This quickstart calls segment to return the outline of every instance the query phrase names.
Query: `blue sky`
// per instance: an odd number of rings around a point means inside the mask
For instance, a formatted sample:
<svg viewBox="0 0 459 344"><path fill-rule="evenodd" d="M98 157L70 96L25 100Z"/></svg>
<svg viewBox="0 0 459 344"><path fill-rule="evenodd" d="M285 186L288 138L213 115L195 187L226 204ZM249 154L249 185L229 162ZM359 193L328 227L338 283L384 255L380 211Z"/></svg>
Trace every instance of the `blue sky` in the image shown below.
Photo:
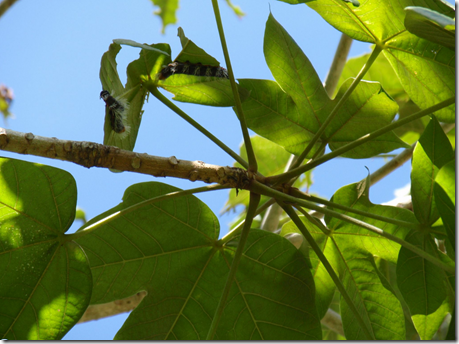
<svg viewBox="0 0 459 344"><path fill-rule="evenodd" d="M13 130L62 139L103 143L104 102L98 98L102 87L99 78L100 58L114 38L130 39L142 43L167 43L171 45L173 59L181 50L176 27L181 26L189 38L225 65L210 1L182 1L178 13L178 23L167 28L163 36L159 18L153 15L154 8L149 0L129 1L70 1L49 0L45 1L18 1L0 20L1 44L0 82L14 89L15 98L11 110L16 117L0 125ZM276 19L293 37L311 61L321 79L325 79L341 34L305 5L293 6L274 1L251 0L246 2L234 0L247 15L241 19L237 18L222 0L220 6L233 68L237 78L273 79L263 57L263 39L265 24L270 10ZM135 151L164 157L175 156L179 159L198 160L217 165L233 165L233 160L205 137L151 96L145 107ZM131 173L114 173L98 168L87 169L71 163L31 156L0 152L0 156L30 161L54 166L70 172L76 180L78 189L78 206L84 209L88 219L120 203L125 188L135 183L155 180L183 188L199 187L204 184L169 178L159 178ZM314 184L310 191L328 198L340 187L360 180L367 175L366 165L372 172L384 164L383 159L352 160L338 159L314 170ZM234 113L230 108L205 107L192 104L175 103L181 108L238 153L242 138L238 122ZM112 339L128 315L124 314L75 326L64 339ZM393 190L409 183L410 164L406 163L403 167L372 188L371 198L374 203L380 203L394 199ZM218 215L225 204L228 190L197 195ZM118 71L124 83L126 65L138 57L140 49L124 46L118 57ZM349 56L358 56L370 51L370 44L354 42ZM222 234L226 233L234 214L220 216ZM74 232L81 224L77 222L69 231Z"/></svg>

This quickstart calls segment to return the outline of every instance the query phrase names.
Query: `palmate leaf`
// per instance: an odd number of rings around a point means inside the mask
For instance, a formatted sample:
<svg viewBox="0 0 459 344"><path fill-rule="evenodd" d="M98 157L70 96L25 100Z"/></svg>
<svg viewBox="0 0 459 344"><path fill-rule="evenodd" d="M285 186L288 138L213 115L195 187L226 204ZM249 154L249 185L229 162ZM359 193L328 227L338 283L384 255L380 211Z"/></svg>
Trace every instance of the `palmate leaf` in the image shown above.
<svg viewBox="0 0 459 344"><path fill-rule="evenodd" d="M144 289L148 294L130 316L118 333L115 339L202 339L206 337L234 255L235 247L222 245L218 240L219 226L217 219L207 206L193 196L185 196L151 204L117 218L78 240L88 255L95 281L91 303L104 303L132 295ZM314 282L303 257L288 240L267 232L252 230L242 257L225 311L217 329L217 339L321 339L320 325L314 303ZM178 190L173 187L160 183L151 182L134 185L127 189L121 204L92 220L87 225L141 201Z"/></svg>
<svg viewBox="0 0 459 344"><path fill-rule="evenodd" d="M374 339L383 340L405 340L405 321L402 307L392 288L376 267L373 257L382 258L390 262L397 263L400 245L355 225L326 216L325 220L331 233L327 236L316 226L303 218L304 223L335 270L364 320ZM368 183L364 181L346 186L337 191L332 199L333 202L373 214L414 223L418 223L411 211L399 208L372 204L368 198ZM324 267L311 250L310 255L316 287L316 303L318 308L319 316L323 316L331 303L335 287ZM355 321L355 317L342 298L340 305L346 339L351 340L366 339L359 324ZM381 228L386 232L403 239L408 233L408 229L384 222L352 214L347 214ZM293 224L289 223L284 226L282 231L286 233L299 230L293 230Z"/></svg>
<svg viewBox="0 0 459 344"><path fill-rule="evenodd" d="M385 280L378 271L373 260L373 256L379 257L390 262L397 263L397 259L400 245L358 226L326 216L325 220L329 229L334 232L329 243L335 245L343 261L343 271L340 276L343 283L365 321L371 330L375 338L380 340L405 339L405 325L403 311L399 301ZM409 210L394 207L377 205L371 203L368 196L368 180L343 187L335 193L330 201L366 212L390 218L416 223L416 219ZM347 339L364 339L360 326L355 322L354 317L341 300L343 324ZM347 214L353 217L364 221L400 238L404 238L409 233L407 229L396 225L352 214Z"/></svg>
<svg viewBox="0 0 459 344"><path fill-rule="evenodd" d="M271 14L266 25L264 44L264 52L267 63L276 81L249 79L239 79L241 86L251 91L250 98L242 104L249 128L280 145L293 154L300 154L314 135L350 84L350 79L342 86L336 98L331 100L326 93L319 78L310 62L292 38ZM325 143L329 143L330 149L334 150L350 142L391 122L397 111L397 105L384 91L379 83L361 82L338 112L334 120L309 154L311 157ZM403 142L391 132L342 155L353 158L364 158L405 146Z"/></svg>
<svg viewBox="0 0 459 344"><path fill-rule="evenodd" d="M454 152L446 135L434 115L425 131L420 138L414 150L413 155L411 178L411 189L413 208L414 213L420 223L430 226L438 219L439 215L435 200L434 193L435 176L437 175L439 169L448 162L454 159Z"/></svg>
<svg viewBox="0 0 459 344"><path fill-rule="evenodd" d="M89 303L92 285L92 277L86 255L78 244L65 240L65 234L75 218L76 202L76 184L70 173L51 167L12 159L0 158L0 271L2 278L0 285L0 338L15 340L28 340L32 339L49 340L61 339L79 320Z"/></svg>
<svg viewBox="0 0 459 344"><path fill-rule="evenodd" d="M410 0L379 0L362 2L361 7L355 7L338 0L317 0L306 4L316 11L329 23L337 29L355 39L371 43L384 43L384 54L391 64L409 97L422 109L432 106L455 95L455 55L454 51L416 36L407 31L404 24L405 14L405 8L417 4ZM454 8L445 2L434 0L426 0L422 5L426 8L454 18ZM440 121L453 123L455 118L455 104L437 112L436 115Z"/></svg>

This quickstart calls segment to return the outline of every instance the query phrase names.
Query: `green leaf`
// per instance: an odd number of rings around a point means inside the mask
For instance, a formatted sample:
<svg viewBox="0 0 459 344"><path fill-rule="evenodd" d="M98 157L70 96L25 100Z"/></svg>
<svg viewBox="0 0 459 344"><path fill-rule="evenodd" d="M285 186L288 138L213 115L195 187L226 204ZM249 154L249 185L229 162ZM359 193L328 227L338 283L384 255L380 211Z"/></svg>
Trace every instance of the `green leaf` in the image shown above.
<svg viewBox="0 0 459 344"><path fill-rule="evenodd" d="M15 340L28 340L32 339L47 340L61 339L77 322L83 314L89 303L92 284L92 278L86 255L76 243L65 240L65 233L74 220L77 194L75 181L69 173L52 167L12 159L0 158L0 271L2 278L0 285L0 338Z"/></svg>
<svg viewBox="0 0 459 344"><path fill-rule="evenodd" d="M406 7L414 5L413 0L380 0L364 2L360 7L356 8L336 0L319 0L306 4L319 13L323 18L337 29L355 39L367 42L384 44L384 54L391 64L409 97L422 109L429 107L455 96L455 53L451 50L418 37L407 31L404 25ZM454 9L449 3L433 0L423 2L424 7L454 18ZM453 105L439 111L435 114L441 121L453 123L455 116L455 106Z"/></svg>
<svg viewBox="0 0 459 344"><path fill-rule="evenodd" d="M384 90L379 83L371 82L360 82L358 86L332 122L326 129L325 134L330 142L329 146L332 151L337 149L369 133L377 130L391 123L398 109L397 105ZM409 147L392 132L389 133L382 135L371 141L343 154L342 157L355 158L369 158L381 153L385 153L401 147ZM341 87L334 101L335 105L352 83L352 79L348 79Z"/></svg>
<svg viewBox="0 0 459 344"><path fill-rule="evenodd" d="M430 340L438 329L449 310L449 302L447 298L446 285L447 281L444 272L435 265L423 259L409 250L402 247L400 253L396 270L397 274L397 283L400 291L409 307L413 322L422 340ZM413 230L405 239L408 242L421 248L430 254L437 256L441 255L432 239L428 235L424 235Z"/></svg>
<svg viewBox="0 0 459 344"><path fill-rule="evenodd" d="M455 212L455 182L456 178L455 173L455 160L452 160L445 164L439 171L435 178L434 190L434 194L438 210L442 219L449 241L455 252L455 246L456 242L455 237L455 225L456 221Z"/></svg>
<svg viewBox="0 0 459 344"><path fill-rule="evenodd" d="M141 85L142 80L139 65L143 64L144 70L146 65L157 66L154 75L160 70L161 62L167 57L160 53L153 51L142 49L140 53L140 58L130 63L127 68L127 82L124 88L121 82L117 70L116 57L121 48L120 44L112 43L107 51L103 56L101 62L100 77L103 89L109 91L113 97L123 104L126 109L123 120L126 130L122 133L117 133L111 128L109 108L105 106L104 140L104 144L113 146L132 151L134 148L143 113L142 109L147 91ZM151 45L157 47L161 51L168 51L169 46L164 44L158 45ZM151 75L151 70L147 71L143 70L144 74Z"/></svg>
<svg viewBox="0 0 459 344"><path fill-rule="evenodd" d="M301 4L311 1L316 1L314 0L277 0L280 1L290 4Z"/></svg>
<svg viewBox="0 0 459 344"><path fill-rule="evenodd" d="M379 340L405 340L405 324L403 310L400 302L391 290L388 283L378 271L372 255L358 250L342 250L343 256L345 263L344 273L340 277L344 285L348 292L352 297L355 305L372 332L374 339ZM362 340L367 339L361 330L360 326L356 321L346 302L341 297L340 307L346 339L351 340Z"/></svg>
<svg viewBox="0 0 459 344"><path fill-rule="evenodd" d="M315 299L318 315L321 320L324 316L331 304L336 287L331 277L313 250L309 250L309 256L312 266L312 272L315 283L316 291ZM313 223L303 216L300 216L300 218L307 228L333 268L338 275L342 273L343 269L343 263L339 251L332 241L331 237L326 235ZM283 226L280 235L285 236L289 234L294 233L301 235L299 230L291 220Z"/></svg>
<svg viewBox="0 0 459 344"><path fill-rule="evenodd" d="M411 0L403 0L399 1L391 0L379 0L368 2L363 2L360 7L355 7L341 1L333 0L317 0L307 3L308 6L320 14L326 21L337 29L354 39L366 42L374 43L392 38L407 30L404 25L405 12L405 8L416 4ZM434 0L427 0L423 2L425 7L454 18L455 14L454 7L445 2Z"/></svg>
<svg viewBox="0 0 459 344"><path fill-rule="evenodd" d="M188 340L205 338L222 292L235 250L235 246L222 246L218 240L219 226L217 218L206 205L193 196L184 196L151 204L116 218L92 232L77 239L88 255L95 281L91 303L104 303L132 295L142 290L147 291L147 295L130 316L118 333L115 339L169 339ZM255 339L321 339L320 325L314 303L314 284L311 274L305 266L305 259L288 240L269 232L252 230L245 248L227 305L217 331L218 340ZM120 210L148 199L179 190L166 184L150 182L133 185L126 190L122 203L90 221L88 225Z"/></svg>
<svg viewBox="0 0 459 344"><path fill-rule="evenodd" d="M409 96L421 109L425 109L447 99L455 96L455 56L454 52L441 46L418 38L406 32L387 43L388 49L383 53L390 62ZM434 113L441 122L454 123L455 119L455 104Z"/></svg>
<svg viewBox="0 0 459 344"><path fill-rule="evenodd" d="M174 74L166 79L158 81L158 86L174 94L173 99L177 101L200 104L201 105L224 107L234 106L235 102L231 86L229 79L218 77L214 77L196 76L180 74ZM249 97L249 92L238 85L238 90L242 102Z"/></svg>
<svg viewBox="0 0 459 344"><path fill-rule="evenodd" d="M400 104L406 101L408 97L403 87L389 62L383 54L379 54L371 67L364 76L364 80L379 82L386 92L395 100ZM371 54L368 53L358 57L351 58L346 62L339 80L338 85L342 85L347 79L356 77L369 58ZM337 93L338 89L334 92Z"/></svg>
<svg viewBox="0 0 459 344"><path fill-rule="evenodd" d="M327 95L312 65L293 39L277 21L270 14L266 26L264 45L264 51L267 63L277 82L265 80L245 79L239 80L241 86L251 91L249 99L242 104L249 128L280 145L293 154L300 154L310 141L349 86L351 81L342 86L338 96L332 100ZM378 83L361 82L338 112L334 120L309 154L310 158L328 142L332 151L391 122L397 111L397 105L384 91ZM353 158L364 158L395 149L406 145L391 132L343 155Z"/></svg>
<svg viewBox="0 0 459 344"><path fill-rule="evenodd" d="M120 45L126 45L143 49L149 50L163 54L167 56L170 56L170 54L166 52L148 45L139 43L132 40L124 39L114 39L113 42Z"/></svg>
<svg viewBox="0 0 459 344"><path fill-rule="evenodd" d="M340 250L351 250L356 249L363 250L373 255L393 263L397 262L400 245L385 238L356 225L333 218L325 215L325 221L329 229L333 231L333 237ZM332 202L362 211L373 214L412 223L418 223L410 210L390 206L386 206L374 204L369 200L368 181L366 180L358 183L348 185L341 188L335 193L331 199ZM335 211L346 214L357 219L362 220L379 228L383 228L385 232L403 239L408 234L409 229L385 222L346 212L329 207Z"/></svg>
<svg viewBox="0 0 459 344"><path fill-rule="evenodd" d="M411 177L411 193L414 213L420 223L427 225L433 224L439 217L438 211L434 197L434 189L435 177L442 166L454 158L454 152L446 135L435 117L432 117L431 121L422 135L414 150L413 155Z"/></svg>
<svg viewBox="0 0 459 344"><path fill-rule="evenodd" d="M385 91L399 104L399 119L402 119L421 110L417 105L410 100L402 85L399 80L397 75L384 54L380 54L364 77L365 80L380 82ZM422 134L428 121L425 117L408 123L394 130L394 133L407 143L412 144L418 140L421 132ZM359 57L352 58L347 61L342 73L338 84L341 85L349 78L357 76L359 72L368 60L370 55L369 53ZM337 88L336 93L339 92Z"/></svg>
<svg viewBox="0 0 459 344"><path fill-rule="evenodd" d="M155 79L154 84L174 94L173 99L177 101L192 103L203 105L223 107L234 106L235 102L231 86L229 79L218 77L213 77L199 76L180 74L175 74L164 80ZM221 65L215 58L208 54L185 36L183 29L179 27L178 32L182 46L182 50L174 61L182 62L199 63L203 65L217 66ZM250 92L238 86L238 90L241 101L246 100Z"/></svg>
<svg viewBox="0 0 459 344"><path fill-rule="evenodd" d="M175 61L184 62L189 62L193 64L200 63L204 65L218 66L220 65L219 61L207 53L201 48L199 47L192 41L185 36L184 31L180 26L178 29L178 36L180 40L182 46L182 50L176 57Z"/></svg>
<svg viewBox="0 0 459 344"><path fill-rule="evenodd" d="M434 43L442 45L453 50L455 49L455 20L450 17L429 9L421 7L412 6L406 8L405 27L412 33L420 37L428 40Z"/></svg>
<svg viewBox="0 0 459 344"><path fill-rule="evenodd" d="M170 24L174 24L177 22L176 13L179 7L179 0L151 0L154 6L158 6L160 9L154 12L154 14L159 16L162 21L162 32L164 35L166 26Z"/></svg>

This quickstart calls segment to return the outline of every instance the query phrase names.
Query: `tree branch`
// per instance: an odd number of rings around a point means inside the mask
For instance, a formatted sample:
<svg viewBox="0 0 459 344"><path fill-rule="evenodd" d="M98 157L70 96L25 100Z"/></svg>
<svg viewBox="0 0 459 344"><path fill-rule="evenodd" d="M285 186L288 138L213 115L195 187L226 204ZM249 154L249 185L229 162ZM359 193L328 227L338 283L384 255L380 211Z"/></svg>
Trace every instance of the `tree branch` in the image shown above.
<svg viewBox="0 0 459 344"><path fill-rule="evenodd" d="M88 168L93 167L109 168L151 175L157 177L172 177L208 183L216 183L242 189L248 182L247 172L242 169L233 167L213 165L198 161L179 160L173 156L168 158L149 155L145 153L138 153L120 149L113 146L108 146L92 142L63 140L52 138L37 136L31 133L24 133L2 128L0 128L0 150L72 162Z"/></svg>

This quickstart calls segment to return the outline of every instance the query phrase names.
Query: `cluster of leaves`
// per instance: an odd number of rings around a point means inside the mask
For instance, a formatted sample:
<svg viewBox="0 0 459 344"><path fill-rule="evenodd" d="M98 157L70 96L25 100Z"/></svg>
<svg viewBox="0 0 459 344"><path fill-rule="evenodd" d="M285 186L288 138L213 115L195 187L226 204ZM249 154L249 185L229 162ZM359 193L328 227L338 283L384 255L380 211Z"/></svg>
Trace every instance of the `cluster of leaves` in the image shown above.
<svg viewBox="0 0 459 344"><path fill-rule="evenodd" d="M270 15L265 26L264 55L275 80L239 79L238 89L247 126L261 136L252 141L262 174L280 177L291 152L323 163L337 154L350 158L367 158L415 143L411 171L413 211L370 203L368 179L340 188L329 202L315 198L314 203L278 193L279 201L293 221L282 221L279 235L253 227L244 246L240 245L241 234L237 229L219 240L219 221L209 208L190 193L158 182L135 184L126 189L121 203L84 224L75 234L65 234L75 218L77 190L73 176L59 169L12 159L0 159L0 270L4 277L0 289L0 335L9 339L60 339L80 318L89 304L108 303L146 290L147 295L117 333L115 339L204 339L215 326L214 339L322 339L321 319L331 306L337 288L340 293L339 307L346 339L410 340L412 326L421 339L432 339L448 312L454 316L455 282L455 160L453 147L439 122L454 123L455 104L439 108L429 120L412 117L455 96L454 46L450 36L454 29L454 10L441 2L429 0L422 9L410 7L409 0L365 2L358 7L333 0L319 0L307 3L334 27L355 39L376 44L372 55L348 61L339 90L333 100L325 91L311 63L284 28ZM102 57L100 76L103 88L130 103L126 119L130 132L117 136L111 129L107 112L104 143L133 151L143 112L142 108L148 92L167 104L158 87L174 93L175 100L215 106L234 106L236 102L229 79L175 74L163 81L157 77L162 67L172 62L169 44L141 44L126 40L114 42ZM183 49L174 61L221 65L216 60L178 31ZM127 82L123 87L116 69L116 57L121 48L120 43L142 48L139 58L127 66ZM283 201L293 202L299 207L320 210L316 203L327 204L324 221L290 211ZM221 298L233 260L241 259L222 312L218 313ZM248 205L249 195L230 196L228 209L240 204ZM400 119L417 119L392 131L390 126L398 112ZM382 128L389 129L358 144L360 138ZM294 184L299 187L309 184L307 175ZM274 190L265 192L262 204L272 198ZM287 238L300 238L299 250ZM306 162L297 176L311 170ZM335 116L325 128L331 112ZM454 337L454 325L447 334ZM447 248L440 252L439 241ZM327 145L332 153L323 154ZM181 115L174 104L169 107ZM425 29L434 25L437 31Z"/></svg>

